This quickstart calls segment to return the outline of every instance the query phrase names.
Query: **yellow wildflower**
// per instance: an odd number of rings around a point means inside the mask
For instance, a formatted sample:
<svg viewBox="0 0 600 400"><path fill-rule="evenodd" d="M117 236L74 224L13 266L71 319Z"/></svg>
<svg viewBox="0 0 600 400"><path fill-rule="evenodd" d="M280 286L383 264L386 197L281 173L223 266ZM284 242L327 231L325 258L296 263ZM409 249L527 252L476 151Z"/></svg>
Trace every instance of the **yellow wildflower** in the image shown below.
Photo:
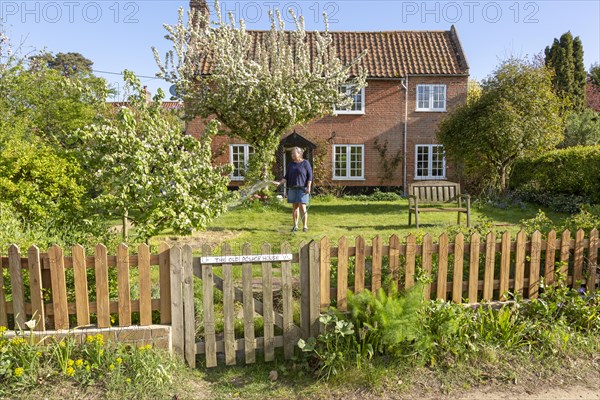
<svg viewBox="0 0 600 400"><path fill-rule="evenodd" d="M108 368L110 370L108 371L113 371L115 367L114 364L110 364Z"/></svg>
<svg viewBox="0 0 600 400"><path fill-rule="evenodd" d="M117 357L115 361L117 365L120 365L122 363L122 359L121 357Z"/></svg>
<svg viewBox="0 0 600 400"><path fill-rule="evenodd" d="M127 384L131 383L131 379L130 378L126 378L126 383L129 383Z"/></svg>
<svg viewBox="0 0 600 400"><path fill-rule="evenodd" d="M70 377L73 376L74 376L75 372L74 368L70 367L69 366L66 370L65 374Z"/></svg>
<svg viewBox="0 0 600 400"><path fill-rule="evenodd" d="M91 369L90 365L86 365L85 370L86 368L86 370L88 373Z"/></svg>
<svg viewBox="0 0 600 400"><path fill-rule="evenodd" d="M67 366L72 367L75 363L75 361L71 359L68 359L67 364Z"/></svg>
<svg viewBox="0 0 600 400"><path fill-rule="evenodd" d="M0 326L0 333L2 333L6 331L7 331L7 327L5 326Z"/></svg>
<svg viewBox="0 0 600 400"><path fill-rule="evenodd" d="M81 359L77 359L79 360L75 361L75 365L78 367L81 367L83 364L83 360Z"/></svg>
<svg viewBox="0 0 600 400"><path fill-rule="evenodd" d="M100 345L103 345L104 343L104 337L103 335L99 333L100 334L96 334L95 337L96 342Z"/></svg>
<svg viewBox="0 0 600 400"><path fill-rule="evenodd" d="M95 341L95 337L93 336L87 336L86 339L86 343L93 343Z"/></svg>
<svg viewBox="0 0 600 400"><path fill-rule="evenodd" d="M59 344L60 347L62 348L66 347L66 345L65 341L61 341Z"/></svg>
<svg viewBox="0 0 600 400"><path fill-rule="evenodd" d="M27 343L27 342L24 338L20 337L13 337L15 338L11 339L11 343L16 346L26 345Z"/></svg>
<svg viewBox="0 0 600 400"><path fill-rule="evenodd" d="M14 369L14 375L17 377L21 377L24 373L24 369L20 367L18 367Z"/></svg>

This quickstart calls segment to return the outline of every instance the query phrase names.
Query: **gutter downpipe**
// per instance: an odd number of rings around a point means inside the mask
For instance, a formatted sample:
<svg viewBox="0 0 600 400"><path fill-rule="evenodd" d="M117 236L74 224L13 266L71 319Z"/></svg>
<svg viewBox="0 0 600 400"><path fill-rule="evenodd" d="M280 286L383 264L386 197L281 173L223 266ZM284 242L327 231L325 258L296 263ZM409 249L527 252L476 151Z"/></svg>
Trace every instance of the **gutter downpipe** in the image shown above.
<svg viewBox="0 0 600 400"><path fill-rule="evenodd" d="M405 196L408 193L407 184L407 135L408 113L408 73L405 78L401 81L401 85L405 91L405 106L403 143L403 190Z"/></svg>

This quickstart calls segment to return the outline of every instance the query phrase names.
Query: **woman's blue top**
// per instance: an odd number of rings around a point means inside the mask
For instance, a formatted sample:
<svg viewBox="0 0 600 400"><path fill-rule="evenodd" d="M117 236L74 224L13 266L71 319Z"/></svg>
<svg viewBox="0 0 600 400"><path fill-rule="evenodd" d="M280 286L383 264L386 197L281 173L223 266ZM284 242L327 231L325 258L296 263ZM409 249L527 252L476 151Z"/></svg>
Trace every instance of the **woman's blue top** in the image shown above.
<svg viewBox="0 0 600 400"><path fill-rule="evenodd" d="M285 177L288 187L295 187L293 186L306 187L308 182L313 180L313 174L312 169L310 163L306 160L299 162L291 162L287 165Z"/></svg>

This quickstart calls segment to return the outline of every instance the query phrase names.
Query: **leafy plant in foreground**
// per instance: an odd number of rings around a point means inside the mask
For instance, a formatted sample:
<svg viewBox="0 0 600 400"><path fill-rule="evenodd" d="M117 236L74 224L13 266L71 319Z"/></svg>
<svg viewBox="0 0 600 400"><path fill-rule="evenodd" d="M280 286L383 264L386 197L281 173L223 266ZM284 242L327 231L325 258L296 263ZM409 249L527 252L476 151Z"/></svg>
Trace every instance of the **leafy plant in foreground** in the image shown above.
<svg viewBox="0 0 600 400"><path fill-rule="evenodd" d="M305 341L301 338L298 342L298 346L303 352L312 353L317 361L317 368L321 377L327 380L333 375L337 375L341 371L345 370L352 355L356 350L356 340L354 326L351 322L340 319L333 313L329 313L320 316L319 322L324 324L325 333L320 334L316 339L312 337Z"/></svg>
<svg viewBox="0 0 600 400"><path fill-rule="evenodd" d="M351 321L356 325L360 342L360 349L362 357L374 352L382 354L387 353L393 354L398 352L401 346L416 339L419 334L419 311L423 305L422 286L420 285L399 295L394 285L390 285L389 293L380 288L376 294L366 290L358 294L349 293L348 305Z"/></svg>

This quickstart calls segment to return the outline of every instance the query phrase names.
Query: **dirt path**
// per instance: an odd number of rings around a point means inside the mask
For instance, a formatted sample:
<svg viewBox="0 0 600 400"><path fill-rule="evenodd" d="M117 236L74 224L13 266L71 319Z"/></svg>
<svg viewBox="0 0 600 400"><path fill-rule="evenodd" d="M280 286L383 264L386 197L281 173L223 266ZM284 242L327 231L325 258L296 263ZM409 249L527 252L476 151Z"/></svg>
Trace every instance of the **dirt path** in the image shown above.
<svg viewBox="0 0 600 400"><path fill-rule="evenodd" d="M173 237L168 237L157 240L160 242L164 241L171 246L176 244L181 245L189 244L194 249L200 249L201 245L207 244L213 247L218 246L222 243L233 239L240 235L240 233L227 230L218 231L206 230L208 231L196 232L191 236Z"/></svg>
<svg viewBox="0 0 600 400"><path fill-rule="evenodd" d="M591 388L580 386L574 386L563 388L534 388L530 391L518 392L517 391L508 393L504 392L476 390L455 398L462 400L478 400L482 399L489 400L507 400L511 399L526 400L600 400L600 387L596 388Z"/></svg>

